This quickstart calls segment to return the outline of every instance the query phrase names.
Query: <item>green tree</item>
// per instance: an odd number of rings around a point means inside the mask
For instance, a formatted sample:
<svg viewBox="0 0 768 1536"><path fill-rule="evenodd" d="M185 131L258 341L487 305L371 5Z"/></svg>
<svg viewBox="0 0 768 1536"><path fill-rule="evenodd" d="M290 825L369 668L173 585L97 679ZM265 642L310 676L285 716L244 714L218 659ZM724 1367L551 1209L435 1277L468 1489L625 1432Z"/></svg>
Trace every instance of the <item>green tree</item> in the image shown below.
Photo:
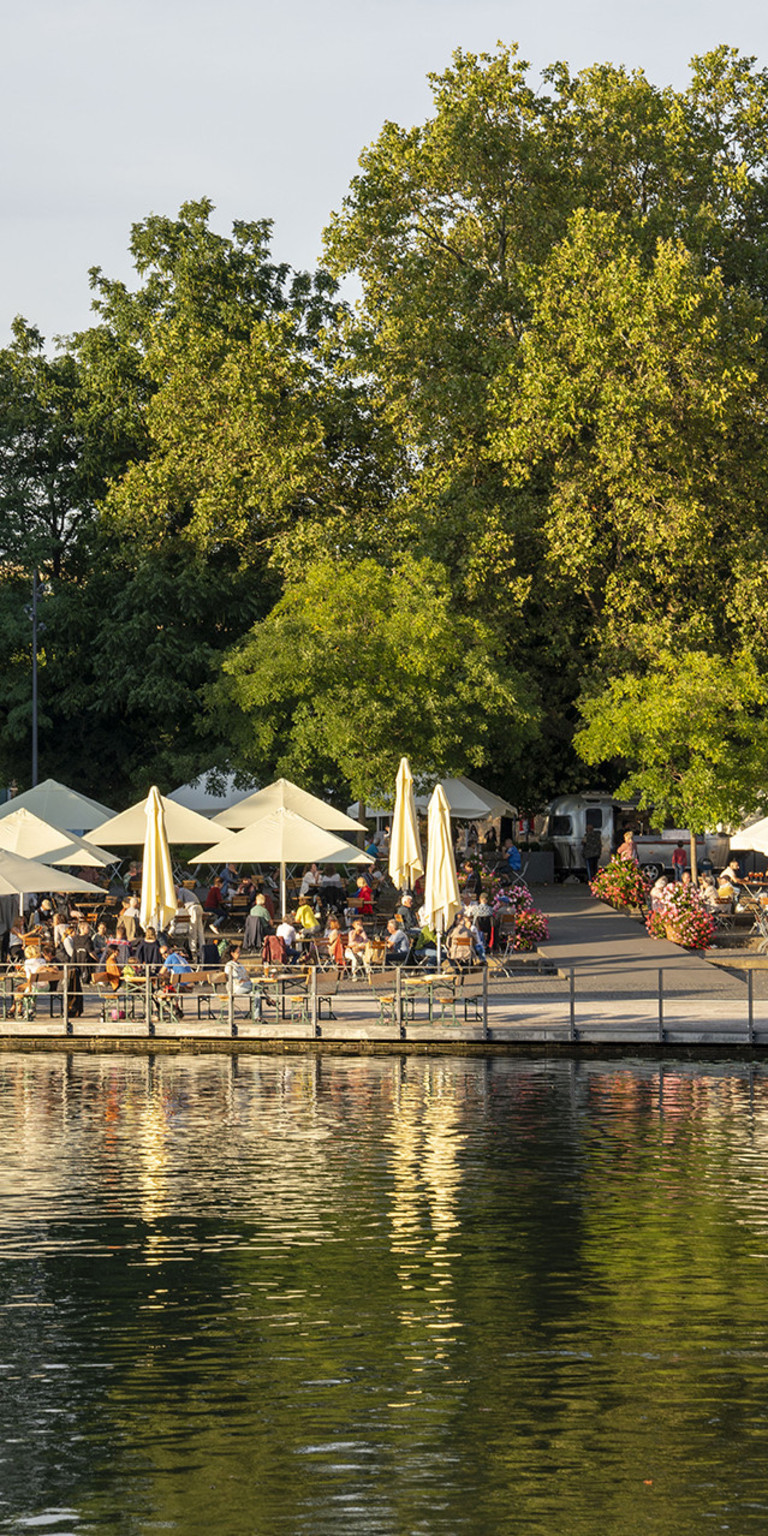
<svg viewBox="0 0 768 1536"><path fill-rule="evenodd" d="M434 562L409 559L389 569L371 560L338 564L327 559L311 565L303 580L288 584L283 597L224 662L222 679L212 693L230 728L238 763L258 774L285 773L321 788L343 776L353 797L365 799L392 788L401 754L409 754L415 774L452 771L487 762L508 738L521 755L535 726L535 709L527 689L496 653L494 632L479 621L453 613L447 573Z"/></svg>
<svg viewBox="0 0 768 1536"><path fill-rule="evenodd" d="M743 655L728 659L699 649L662 653L644 675L625 675L614 679L601 693L581 700L585 724L575 737L576 748L587 762L623 761L623 777L617 792L638 797L641 808L651 809L658 820L690 829L692 872L696 874L695 836L722 821L733 825L768 802L768 680L759 674L751 658Z"/></svg>

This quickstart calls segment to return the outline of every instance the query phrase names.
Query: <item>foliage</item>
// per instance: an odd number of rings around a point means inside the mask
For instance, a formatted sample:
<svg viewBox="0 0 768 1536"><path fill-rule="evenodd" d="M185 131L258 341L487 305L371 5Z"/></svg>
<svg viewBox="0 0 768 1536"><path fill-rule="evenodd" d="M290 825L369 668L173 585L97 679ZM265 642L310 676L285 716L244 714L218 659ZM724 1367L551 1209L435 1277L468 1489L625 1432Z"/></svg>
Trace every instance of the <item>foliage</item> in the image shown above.
<svg viewBox="0 0 768 1536"><path fill-rule="evenodd" d="M653 938L671 937L669 930L674 930L674 941L686 948L702 950L708 948L712 942L715 931L714 919L697 888L691 884L686 885L680 884L668 886L663 895L656 900L654 910L646 920L646 928Z"/></svg>
<svg viewBox="0 0 768 1536"><path fill-rule="evenodd" d="M283 773L320 787L342 773L354 798L370 798L394 780L405 743L415 776L453 771L488 760L513 720L520 752L534 722L534 710L523 684L495 653L494 635L485 624L452 611L451 592L444 570L435 562L408 560L387 569L370 559L353 564L315 561L301 581L290 584L272 611L225 660L222 679L210 695L230 729L239 761L256 774Z"/></svg>
<svg viewBox="0 0 768 1536"><path fill-rule="evenodd" d="M619 909L630 908L642 908L646 903L650 883L648 878L634 860L624 860L615 856L608 864L598 870L594 880L590 883L590 890L595 897Z"/></svg>
<svg viewBox="0 0 768 1536"><path fill-rule="evenodd" d="M700 834L719 821L738 822L745 811L762 805L768 782L768 722L764 716L768 686L748 655L726 659L702 650L684 650L677 654L664 650L643 675L628 674L614 679L603 692L581 701L586 724L576 738L576 746L587 762L622 758L627 766L618 793L638 796L640 807L653 806L657 817Z"/></svg>

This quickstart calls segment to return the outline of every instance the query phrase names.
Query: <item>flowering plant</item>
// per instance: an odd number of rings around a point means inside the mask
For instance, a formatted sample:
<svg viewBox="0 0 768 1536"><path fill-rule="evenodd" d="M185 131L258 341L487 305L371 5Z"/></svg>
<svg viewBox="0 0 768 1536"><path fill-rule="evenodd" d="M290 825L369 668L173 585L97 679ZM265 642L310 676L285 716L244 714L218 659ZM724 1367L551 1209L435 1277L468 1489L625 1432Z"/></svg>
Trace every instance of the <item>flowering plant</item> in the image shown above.
<svg viewBox="0 0 768 1536"><path fill-rule="evenodd" d="M516 919L514 949L520 952L529 952L534 950L538 944L549 939L549 930L547 918L544 913L536 909L518 911Z"/></svg>
<svg viewBox="0 0 768 1536"><path fill-rule="evenodd" d="M666 890L656 904L656 908L645 924L652 937L665 937L669 928L674 930L674 941L686 948L695 949L706 949L711 944L715 930L714 918L706 906L700 893L694 886L680 884ZM651 917L657 920L651 928Z"/></svg>
<svg viewBox="0 0 768 1536"><path fill-rule="evenodd" d="M633 860L624 860L614 857L606 866L598 870L595 878L590 885L591 892L598 898L617 908L642 907L646 902L650 884L648 878Z"/></svg>
<svg viewBox="0 0 768 1536"><path fill-rule="evenodd" d="M533 909L533 899L526 885L518 882L516 873L507 867L491 867L476 855L467 860L481 875L483 891L487 893L494 913L500 910L514 911L529 910ZM460 887L464 882L460 871L459 876Z"/></svg>

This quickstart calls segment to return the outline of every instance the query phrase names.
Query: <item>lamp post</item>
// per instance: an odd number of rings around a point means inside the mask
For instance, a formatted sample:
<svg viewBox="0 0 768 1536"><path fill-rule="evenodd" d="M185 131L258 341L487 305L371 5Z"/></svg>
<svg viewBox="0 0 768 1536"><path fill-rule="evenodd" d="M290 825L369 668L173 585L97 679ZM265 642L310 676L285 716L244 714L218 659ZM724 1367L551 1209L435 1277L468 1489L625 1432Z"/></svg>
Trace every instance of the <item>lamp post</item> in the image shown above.
<svg viewBox="0 0 768 1536"><path fill-rule="evenodd" d="M38 638L38 572L36 566L33 570L32 585L32 740L32 788L38 784L38 687L37 664Z"/></svg>

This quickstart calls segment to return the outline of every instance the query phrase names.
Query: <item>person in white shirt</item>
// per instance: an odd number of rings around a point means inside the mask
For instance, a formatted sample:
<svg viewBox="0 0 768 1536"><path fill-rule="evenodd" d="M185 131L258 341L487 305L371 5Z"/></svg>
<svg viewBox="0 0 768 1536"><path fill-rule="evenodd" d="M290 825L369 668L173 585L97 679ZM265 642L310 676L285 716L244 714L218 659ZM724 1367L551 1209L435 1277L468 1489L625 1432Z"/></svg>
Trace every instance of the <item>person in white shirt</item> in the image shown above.
<svg viewBox="0 0 768 1536"><path fill-rule="evenodd" d="M227 979L227 990L229 987L231 978L233 995L238 996L250 995L252 989L252 980L240 960L241 947L237 944L232 944L228 952L228 958L224 966L224 973Z"/></svg>
<svg viewBox="0 0 768 1536"><path fill-rule="evenodd" d="M277 937L282 938L285 945L289 962L292 963L297 957L298 952L297 947L297 933L289 916L285 915L276 930Z"/></svg>

